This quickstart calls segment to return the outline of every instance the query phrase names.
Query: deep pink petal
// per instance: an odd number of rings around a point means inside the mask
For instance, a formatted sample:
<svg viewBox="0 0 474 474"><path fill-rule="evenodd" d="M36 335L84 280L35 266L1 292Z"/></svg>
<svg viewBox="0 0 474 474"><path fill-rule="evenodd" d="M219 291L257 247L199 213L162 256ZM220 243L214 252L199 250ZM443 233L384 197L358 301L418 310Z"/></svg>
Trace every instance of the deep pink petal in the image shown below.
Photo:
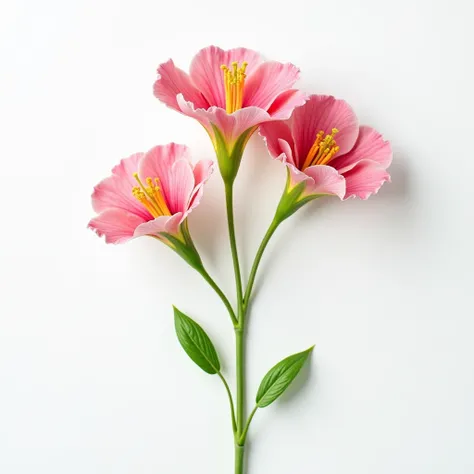
<svg viewBox="0 0 474 474"><path fill-rule="evenodd" d="M377 193L385 181L390 181L390 176L386 169L378 163L370 160L361 160L355 167L343 174L346 181L346 193L344 199L347 199L351 197L358 197L365 200L371 195Z"/></svg>
<svg viewBox="0 0 474 474"><path fill-rule="evenodd" d="M104 234L106 243L115 243L113 244L123 243L131 239L134 235L135 230L144 223L144 219L137 215L120 209L107 209L94 218L89 222L88 227L96 232L101 238Z"/></svg>
<svg viewBox="0 0 474 474"><path fill-rule="evenodd" d="M171 190L172 180L172 172L173 166L177 161L184 160L190 162L191 157L189 148L187 146L174 143L157 146L148 151L140 162L138 171L141 179L145 181L148 176L153 179L158 178L160 181L160 185L166 202L169 208L172 213L176 212L170 201L170 196L174 195ZM172 201L175 202L174 196Z"/></svg>
<svg viewBox="0 0 474 474"><path fill-rule="evenodd" d="M322 129L325 133L331 133L332 128L336 128L340 131L335 137L337 144L340 148L339 155L347 153L353 146L356 141L359 129L357 118L352 109L344 100L336 100L333 96L316 95L312 95L304 105L295 109L291 119L291 126L296 146L296 159L299 167L302 166L307 155L316 138L316 134Z"/></svg>
<svg viewBox="0 0 474 474"><path fill-rule="evenodd" d="M283 121L271 121L261 125L259 129L259 134L263 137L270 154L273 158L277 158L283 153L288 154L288 149L283 150L282 143L285 142L290 147L291 153L291 161L293 162L294 141L288 123Z"/></svg>
<svg viewBox="0 0 474 474"><path fill-rule="evenodd" d="M225 51L215 46L210 46L199 51L194 58L190 67L190 76L194 84L201 92L210 105L225 108L225 91L224 87L222 65L231 66L232 61L237 61L240 66L243 61L248 62L247 71L247 75L250 75L261 62L261 57L257 52L244 48L237 48ZM200 105L195 104L196 108L200 108Z"/></svg>
<svg viewBox="0 0 474 474"><path fill-rule="evenodd" d="M195 185L193 169L188 160L183 159L174 163L170 171L169 187L163 189L169 209L171 214L182 213L187 211L189 204Z"/></svg>
<svg viewBox="0 0 474 474"><path fill-rule="evenodd" d="M154 95L167 105L179 111L179 108L176 100L177 94L182 94L186 100L192 102L197 108L208 108L209 105L199 90L193 84L188 74L175 66L171 59L157 67L158 78L154 84Z"/></svg>
<svg viewBox="0 0 474 474"><path fill-rule="evenodd" d="M350 152L342 156L338 156L331 161L331 165L343 173L354 167L359 162L364 159L368 159L376 162L384 169L388 168L392 160L392 151L390 143L384 140L381 134L371 127L365 126L361 126L357 140L354 146Z"/></svg>
<svg viewBox="0 0 474 474"><path fill-rule="evenodd" d="M161 233L166 232L166 233L175 234L179 232L179 226L182 221L184 214L182 213L178 213L172 216L160 216L148 222L142 224L135 229L134 237L143 236L145 235L156 236Z"/></svg>
<svg viewBox="0 0 474 474"><path fill-rule="evenodd" d="M344 177L338 173L335 169L330 166L316 165L317 166L312 166L305 169L304 173L312 179L314 183L308 183L305 190L305 194L310 194L335 195L342 199L344 198L346 189L346 183Z"/></svg>
<svg viewBox="0 0 474 474"><path fill-rule="evenodd" d="M299 90L291 89L278 95L268 110L268 112L273 119L284 120L288 119L291 115L294 109L305 104L305 103L308 98L307 94Z"/></svg>
<svg viewBox="0 0 474 474"><path fill-rule="evenodd" d="M121 161L120 164L114 167L112 171L112 175L99 183L94 189L92 196L92 205L94 210L99 213L109 208L118 208L136 214L145 220L152 218L148 211L132 196L132 189L138 184L132 174L137 172L140 161L144 155L143 153L137 153Z"/></svg>
<svg viewBox="0 0 474 474"><path fill-rule="evenodd" d="M292 87L299 77L299 69L291 63L284 64L274 61L263 62L253 73L248 73L246 82L245 82L243 103L244 107L255 106L265 110L269 108L278 96Z"/></svg>

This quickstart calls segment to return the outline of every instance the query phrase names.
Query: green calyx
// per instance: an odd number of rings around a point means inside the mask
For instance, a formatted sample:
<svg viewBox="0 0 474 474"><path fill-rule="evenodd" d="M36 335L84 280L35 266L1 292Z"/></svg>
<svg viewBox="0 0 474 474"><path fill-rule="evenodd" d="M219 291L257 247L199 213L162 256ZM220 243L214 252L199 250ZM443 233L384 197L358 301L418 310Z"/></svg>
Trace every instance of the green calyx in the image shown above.
<svg viewBox="0 0 474 474"><path fill-rule="evenodd" d="M181 225L179 235L175 235L166 233L162 233L161 235L167 245L168 245L179 255L193 268L199 271L203 270L203 266L201 258L192 240L188 227L187 220L185 220Z"/></svg>
<svg viewBox="0 0 474 474"><path fill-rule="evenodd" d="M243 132L232 146L227 142L219 129L213 124L211 124L215 138L214 145L221 175L225 183L229 185L233 183L237 175L240 165L245 147L250 137L257 127L252 127Z"/></svg>
<svg viewBox="0 0 474 474"><path fill-rule="evenodd" d="M280 223L289 217L308 202L323 196L322 194L318 194L308 195L304 193L307 184L304 181L299 183L295 186L291 187L290 182L290 174L288 171L287 182L275 215L275 220Z"/></svg>

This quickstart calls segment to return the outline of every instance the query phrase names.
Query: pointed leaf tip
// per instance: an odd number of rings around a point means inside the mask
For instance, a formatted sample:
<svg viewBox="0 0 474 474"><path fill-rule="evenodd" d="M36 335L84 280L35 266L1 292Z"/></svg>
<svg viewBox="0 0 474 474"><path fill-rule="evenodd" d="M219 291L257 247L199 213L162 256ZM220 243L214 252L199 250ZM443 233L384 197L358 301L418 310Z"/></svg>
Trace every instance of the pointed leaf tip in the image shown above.
<svg viewBox="0 0 474 474"><path fill-rule="evenodd" d="M258 407L263 408L269 405L279 398L296 377L314 349L314 345L302 352L290 356L284 359L277 364L266 374L261 383L256 398L256 403Z"/></svg>

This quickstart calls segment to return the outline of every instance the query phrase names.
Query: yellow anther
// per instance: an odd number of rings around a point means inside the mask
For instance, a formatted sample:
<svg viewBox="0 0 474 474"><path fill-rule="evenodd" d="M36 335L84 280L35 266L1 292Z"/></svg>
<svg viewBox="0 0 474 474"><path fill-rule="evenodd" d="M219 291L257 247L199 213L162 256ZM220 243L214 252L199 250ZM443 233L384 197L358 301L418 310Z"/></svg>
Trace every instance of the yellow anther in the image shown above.
<svg viewBox="0 0 474 474"><path fill-rule="evenodd" d="M231 68L225 65L221 65L221 69L223 73L224 86L225 90L226 108L227 113L232 113L242 108L243 100L243 92L246 75L245 72L248 65L248 62L243 62L240 68L237 61L233 61L231 64Z"/></svg>
<svg viewBox="0 0 474 474"><path fill-rule="evenodd" d="M150 176L146 178L147 187L146 188L136 171L133 176L139 185L132 188L132 194L150 213L154 217L165 215L171 215L169 209L158 185L159 181L156 177L154 181ZM153 185L155 180L156 186Z"/></svg>
<svg viewBox="0 0 474 474"><path fill-rule="evenodd" d="M339 150L334 137L339 131L337 128L332 128L331 133L326 135L322 129L316 135L315 141L309 151L301 168L303 170L310 166L327 164L336 154Z"/></svg>

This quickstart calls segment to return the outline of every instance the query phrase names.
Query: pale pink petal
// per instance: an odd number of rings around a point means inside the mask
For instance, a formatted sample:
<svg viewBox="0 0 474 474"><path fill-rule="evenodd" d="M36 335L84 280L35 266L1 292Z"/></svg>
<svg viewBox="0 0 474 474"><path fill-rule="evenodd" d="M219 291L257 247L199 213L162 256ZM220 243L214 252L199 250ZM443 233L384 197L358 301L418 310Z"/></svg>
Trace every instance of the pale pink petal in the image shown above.
<svg viewBox="0 0 474 474"><path fill-rule="evenodd" d="M208 108L209 105L201 93L193 84L188 74L175 66L171 59L157 67L158 78L154 84L154 95L167 105L179 111L179 108L176 100L177 94L182 94L186 100L192 102L197 108Z"/></svg>
<svg viewBox="0 0 474 474"><path fill-rule="evenodd" d="M322 130L326 133L331 133L332 128L337 128L339 131L336 136L336 140L337 144L340 148L339 154L347 153L353 146L356 141L359 129L357 118L352 109L344 100L336 100L333 96L316 95L312 95L304 105L295 109L291 118L291 126L296 146L296 159L299 167L301 167L308 153L316 138L317 133Z"/></svg>
<svg viewBox="0 0 474 474"><path fill-rule="evenodd" d="M196 186L205 182L209 179L213 171L214 166L214 162L211 160L200 160L194 167L194 175Z"/></svg>
<svg viewBox="0 0 474 474"><path fill-rule="evenodd" d="M282 93L278 95L278 96L271 105L268 112L273 119L284 120L289 119L294 109L305 104L305 103L308 98L307 94L299 90L291 89Z"/></svg>
<svg viewBox="0 0 474 474"><path fill-rule="evenodd" d="M280 158L280 161L283 157L286 161L286 162L290 163L293 165L295 165L293 154L293 152L289 144L285 140L281 139L278 140L282 153L279 158Z"/></svg>
<svg viewBox="0 0 474 474"><path fill-rule="evenodd" d="M179 212L184 212L187 210L195 184L193 169L188 160L180 160L175 162L170 171L169 188L162 187L171 214L175 214Z"/></svg>
<svg viewBox="0 0 474 474"><path fill-rule="evenodd" d="M182 94L177 96L177 101L179 109L183 114L195 119L199 121L206 130L211 137L213 136L213 132L209 118L213 116L212 111L216 108L214 107L207 109L200 108L196 109L193 103L185 100Z"/></svg>
<svg viewBox="0 0 474 474"><path fill-rule="evenodd" d="M385 181L390 181L390 174L379 163L369 160L361 160L355 167L343 174L346 181L346 193L344 199L347 199L351 197L358 197L365 200L371 195L377 193Z"/></svg>
<svg viewBox="0 0 474 474"><path fill-rule="evenodd" d="M160 216L148 222L146 222L137 227L134 234L134 237L142 236L147 235L156 236L161 233L166 232L166 233L175 234L178 232L180 223L184 220L184 213L178 213L172 216Z"/></svg>
<svg viewBox="0 0 474 474"><path fill-rule="evenodd" d="M190 76L194 84L201 92L210 105L225 108L225 91L224 87L222 65L230 67L232 62L236 61L241 65L244 61L248 63L247 70L247 75L250 75L261 62L261 57L257 52L244 48L237 48L225 51L215 46L210 46L199 51L194 58L190 67ZM200 108L196 103L196 108Z"/></svg>
<svg viewBox="0 0 474 474"><path fill-rule="evenodd" d="M342 156L338 156L331 162L331 166L335 167L340 173L344 173L352 168L359 162L364 159L368 159L376 162L384 169L388 168L392 160L392 151L390 143L384 140L381 134L371 127L365 126L361 126L357 140L354 146L350 152Z"/></svg>
<svg viewBox="0 0 474 474"><path fill-rule="evenodd" d="M137 172L140 161L144 155L143 153L136 153L128 158L121 160L120 164L114 167L112 171L112 175L99 183L94 189L92 196L92 205L94 210L99 213L109 208L119 208L138 215L145 220L152 217L145 208L132 196L132 188L138 185L132 174Z"/></svg>
<svg viewBox="0 0 474 474"><path fill-rule="evenodd" d="M291 63L284 64L274 61L269 61L262 64L252 73L247 73L247 79L245 83L243 103L244 107L255 106L265 110L269 108L278 96L292 87L299 77L299 69Z"/></svg>
<svg viewBox="0 0 474 474"><path fill-rule="evenodd" d="M314 183L308 183L305 190L305 194L330 195L335 195L342 199L344 198L346 189L346 183L344 177L338 173L335 169L330 166L320 165L312 166L305 169L304 173L312 179Z"/></svg>
<svg viewBox="0 0 474 474"><path fill-rule="evenodd" d="M190 150L187 146L174 143L157 146L148 151L140 162L138 171L141 179L145 181L148 176L153 179L158 178L162 189L165 200L171 212L175 213L169 201L171 181L171 171L174 165L177 161L184 160L190 162L191 157Z"/></svg>
<svg viewBox="0 0 474 474"><path fill-rule="evenodd" d="M214 162L211 160L201 160L195 165L194 171L195 187L191 196L188 209L189 211L193 209L198 205L203 194L203 189L204 185L210 177L214 169Z"/></svg>
<svg viewBox="0 0 474 474"><path fill-rule="evenodd" d="M246 107L246 108L237 110L237 111L229 115L222 109L215 109L213 118L211 120L221 132L228 143L233 144L242 133L271 119L268 113L262 109L255 107Z"/></svg>
<svg viewBox="0 0 474 474"><path fill-rule="evenodd" d="M182 112L187 115L196 118L206 129L212 139L214 135L211 124L215 125L219 129L227 143L231 147L243 132L264 122L271 120L271 118L267 112L256 107L248 107L244 109L240 109L231 114L227 114L224 109L217 107L212 107L207 110L201 109L195 109L192 103L186 102L182 96L178 96L178 103Z"/></svg>
<svg viewBox="0 0 474 474"><path fill-rule="evenodd" d="M137 215L120 209L107 209L101 213L89 222L88 227L96 232L101 238L104 234L106 243L115 243L113 244L123 243L131 239L134 235L135 230L141 225L143 225L144 219Z"/></svg>
<svg viewBox="0 0 474 474"><path fill-rule="evenodd" d="M259 129L259 133L263 138L270 154L273 158L277 158L283 153L288 153L283 151L280 140L286 142L289 147L293 150L294 148L294 141L288 123L283 121L270 121L261 125ZM292 157L293 153L291 153Z"/></svg>

